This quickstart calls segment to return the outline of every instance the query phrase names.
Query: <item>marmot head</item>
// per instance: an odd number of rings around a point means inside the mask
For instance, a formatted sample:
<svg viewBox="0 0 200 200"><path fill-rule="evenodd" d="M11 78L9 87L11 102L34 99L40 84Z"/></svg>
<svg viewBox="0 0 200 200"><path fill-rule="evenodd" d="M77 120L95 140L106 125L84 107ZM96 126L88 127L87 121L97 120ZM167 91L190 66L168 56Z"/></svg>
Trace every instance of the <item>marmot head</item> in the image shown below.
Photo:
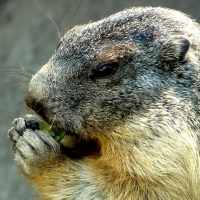
<svg viewBox="0 0 200 200"><path fill-rule="evenodd" d="M140 125L146 126L153 130L155 124L166 123L167 118L173 125L174 119L179 118L184 120L189 124L195 120L199 120L194 118L199 111L198 104L199 93L198 88L199 80L199 55L200 31L198 25L192 20L180 12L161 8L148 8L134 8L123 11L97 22L75 27L66 33L51 59L33 77L28 88L25 99L27 105L37 112L47 122L59 126L64 127L69 133L85 137L104 134L105 135L114 130L116 126L123 125L128 120L132 119L132 123L137 124L140 120Z"/></svg>

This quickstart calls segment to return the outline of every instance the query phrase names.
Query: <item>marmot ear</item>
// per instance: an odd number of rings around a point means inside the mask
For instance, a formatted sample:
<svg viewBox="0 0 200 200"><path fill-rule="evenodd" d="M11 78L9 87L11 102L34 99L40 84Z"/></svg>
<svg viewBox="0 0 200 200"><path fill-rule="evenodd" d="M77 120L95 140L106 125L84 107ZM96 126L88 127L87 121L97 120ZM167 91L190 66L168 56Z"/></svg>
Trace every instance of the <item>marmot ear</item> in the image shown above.
<svg viewBox="0 0 200 200"><path fill-rule="evenodd" d="M185 58L188 51L190 47L190 42L186 37L182 36L173 36L175 37L171 37L168 41L167 40L164 44L161 51L161 60L165 62L178 61L183 61Z"/></svg>

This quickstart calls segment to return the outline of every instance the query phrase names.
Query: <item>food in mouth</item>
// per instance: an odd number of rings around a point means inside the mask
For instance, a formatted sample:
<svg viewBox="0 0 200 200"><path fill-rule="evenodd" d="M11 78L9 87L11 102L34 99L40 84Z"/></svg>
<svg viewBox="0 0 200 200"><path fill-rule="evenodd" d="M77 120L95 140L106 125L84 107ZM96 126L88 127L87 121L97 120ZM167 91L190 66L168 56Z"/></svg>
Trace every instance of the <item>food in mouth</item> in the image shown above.
<svg viewBox="0 0 200 200"><path fill-rule="evenodd" d="M30 121L29 119L29 124L26 124L28 128L31 128L33 130L37 129L46 131L47 132L58 142L60 142L64 137L66 133L66 130L60 127L55 126L51 125L50 125L44 121L42 120L38 120L38 118L33 116L33 117ZM27 104L26 106L26 110L30 110L31 109Z"/></svg>
<svg viewBox="0 0 200 200"><path fill-rule="evenodd" d="M39 123L39 128L40 130L44 130L48 132L57 142L60 142L64 137L66 133L66 130L60 127L52 126L43 121Z"/></svg>

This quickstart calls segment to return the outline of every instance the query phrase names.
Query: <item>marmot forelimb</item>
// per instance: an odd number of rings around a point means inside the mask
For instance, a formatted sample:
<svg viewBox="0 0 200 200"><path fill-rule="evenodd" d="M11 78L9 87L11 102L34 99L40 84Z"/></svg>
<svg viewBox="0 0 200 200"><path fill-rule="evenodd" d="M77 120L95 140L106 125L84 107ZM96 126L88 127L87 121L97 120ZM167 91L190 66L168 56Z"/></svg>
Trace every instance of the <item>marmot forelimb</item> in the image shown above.
<svg viewBox="0 0 200 200"><path fill-rule="evenodd" d="M31 108L45 121L50 125L66 129L66 135L62 141L58 143L45 131L32 124L37 124L37 120L30 115L14 120L14 127L9 130L9 137L14 143L14 152L15 160L21 172L34 186L43 200L135 200L200 200L200 163L199 150L200 108L199 104L200 94L200 30L199 25L187 16L179 12L170 9L145 7L128 9L99 21L85 25L75 27L66 33L51 59L31 79L25 98L27 105Z"/></svg>

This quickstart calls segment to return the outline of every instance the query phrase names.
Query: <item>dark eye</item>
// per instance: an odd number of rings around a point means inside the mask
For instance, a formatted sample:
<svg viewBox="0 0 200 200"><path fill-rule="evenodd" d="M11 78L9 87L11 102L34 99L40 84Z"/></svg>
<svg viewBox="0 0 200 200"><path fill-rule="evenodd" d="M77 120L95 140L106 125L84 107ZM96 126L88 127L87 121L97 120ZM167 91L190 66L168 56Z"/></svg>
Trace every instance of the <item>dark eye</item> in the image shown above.
<svg viewBox="0 0 200 200"><path fill-rule="evenodd" d="M112 63L108 64L105 64L101 66L97 69L95 70L93 76L96 78L103 78L101 79L105 78L108 78L113 75L114 75L116 71L118 66L117 63Z"/></svg>

